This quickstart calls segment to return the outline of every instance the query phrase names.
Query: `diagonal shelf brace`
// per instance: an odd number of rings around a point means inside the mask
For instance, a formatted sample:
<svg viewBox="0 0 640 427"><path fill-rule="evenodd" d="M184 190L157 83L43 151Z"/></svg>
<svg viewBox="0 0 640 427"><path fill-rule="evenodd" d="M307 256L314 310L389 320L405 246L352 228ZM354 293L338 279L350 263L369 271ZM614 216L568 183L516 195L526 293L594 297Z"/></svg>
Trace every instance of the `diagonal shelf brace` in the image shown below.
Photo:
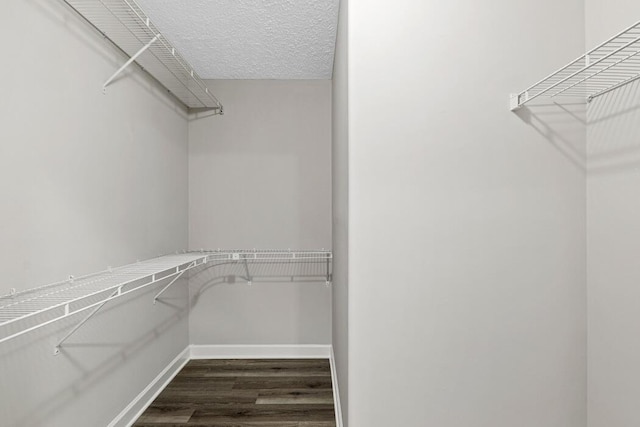
<svg viewBox="0 0 640 427"><path fill-rule="evenodd" d="M135 54L122 66L104 83L103 87L103 91L106 91L106 88L130 65L143 53L147 50L159 39L160 35L159 34L151 39L151 41L144 46Z"/></svg>
<svg viewBox="0 0 640 427"><path fill-rule="evenodd" d="M252 276L251 276L249 271L247 257L243 258L243 262L246 274L246 279L249 286L253 285L252 284Z"/></svg>
<svg viewBox="0 0 640 427"><path fill-rule="evenodd" d="M122 284L104 300L86 307L74 312L70 310L69 303L64 306L65 312L64 316L48 321L40 326L43 326L61 318L65 318L83 311L93 308L93 310L61 339L58 342L54 348L54 355L59 355L63 344L67 340L88 321L95 315L110 301L154 284L171 277L177 275L173 280L158 293L154 299L154 305L159 296L174 283L188 270L199 265L197 260L190 263L187 267L181 270L176 266L176 271L164 277L156 278L155 274L151 275L151 281L145 284L126 291L121 290L128 284ZM0 340L1 342L23 334L37 328L36 326Z"/></svg>
<svg viewBox="0 0 640 427"><path fill-rule="evenodd" d="M626 85L630 84L640 79L640 75L637 75L615 85L609 88L603 90L595 94L590 96L588 99L589 102L596 98L606 94Z"/></svg>
<svg viewBox="0 0 640 427"><path fill-rule="evenodd" d="M89 320L108 302L116 296L122 294L122 285L105 300L96 307L82 320L61 339L59 340L54 349L54 355L58 355L63 343L79 329ZM69 313L68 304L65 308L65 314Z"/></svg>
<svg viewBox="0 0 640 427"><path fill-rule="evenodd" d="M331 259L332 258L328 257L326 259L326 286L330 286L332 282L332 277L330 269L330 263Z"/></svg>
<svg viewBox="0 0 640 427"><path fill-rule="evenodd" d="M162 294L170 287L188 270L196 266L196 261L195 261L191 263L187 266L187 267L178 273L176 277L171 280L171 282L166 285L163 289L158 292L154 298L153 302L155 306L157 301L161 294Z"/></svg>

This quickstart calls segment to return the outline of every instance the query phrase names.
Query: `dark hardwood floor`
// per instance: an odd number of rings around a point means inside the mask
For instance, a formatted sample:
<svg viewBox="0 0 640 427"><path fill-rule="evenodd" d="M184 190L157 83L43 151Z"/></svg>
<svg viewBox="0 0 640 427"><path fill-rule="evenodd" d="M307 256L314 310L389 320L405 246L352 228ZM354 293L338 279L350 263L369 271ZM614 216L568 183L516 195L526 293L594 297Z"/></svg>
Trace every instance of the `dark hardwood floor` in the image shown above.
<svg viewBox="0 0 640 427"><path fill-rule="evenodd" d="M193 360L188 363L136 422L133 427L202 426L215 427L336 427L329 360L302 359L298 360Z"/></svg>

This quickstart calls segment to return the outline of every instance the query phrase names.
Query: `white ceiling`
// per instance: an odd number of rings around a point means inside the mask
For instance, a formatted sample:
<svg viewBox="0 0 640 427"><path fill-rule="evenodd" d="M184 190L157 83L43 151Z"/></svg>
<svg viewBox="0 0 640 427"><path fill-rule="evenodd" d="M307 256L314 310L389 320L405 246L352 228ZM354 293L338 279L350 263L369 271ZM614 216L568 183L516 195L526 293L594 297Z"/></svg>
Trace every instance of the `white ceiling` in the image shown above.
<svg viewBox="0 0 640 427"><path fill-rule="evenodd" d="M332 74L338 14L339 0L136 0L163 34L180 52L202 78L207 79L330 79Z"/></svg>

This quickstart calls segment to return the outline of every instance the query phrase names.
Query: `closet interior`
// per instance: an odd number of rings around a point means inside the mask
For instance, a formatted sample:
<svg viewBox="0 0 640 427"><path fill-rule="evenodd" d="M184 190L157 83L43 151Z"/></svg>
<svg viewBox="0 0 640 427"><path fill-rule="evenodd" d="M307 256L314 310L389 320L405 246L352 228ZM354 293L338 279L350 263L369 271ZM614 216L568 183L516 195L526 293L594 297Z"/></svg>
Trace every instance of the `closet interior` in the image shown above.
<svg viewBox="0 0 640 427"><path fill-rule="evenodd" d="M640 423L637 403L640 398L639 271L634 256L640 249L640 6L619 0L511 1L245 0L5 0L0 7L0 36L7 41L0 79L4 86L0 115L0 257L4 265L0 290L0 425L13 427L134 426L285 427L514 427L637 427Z"/></svg>

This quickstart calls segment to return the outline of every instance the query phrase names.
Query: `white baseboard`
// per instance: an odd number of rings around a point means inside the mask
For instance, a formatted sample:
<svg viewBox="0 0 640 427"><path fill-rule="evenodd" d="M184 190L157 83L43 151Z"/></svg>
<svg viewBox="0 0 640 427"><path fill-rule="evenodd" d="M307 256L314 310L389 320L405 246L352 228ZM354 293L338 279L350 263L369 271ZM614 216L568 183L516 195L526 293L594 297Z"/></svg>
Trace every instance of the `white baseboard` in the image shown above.
<svg viewBox="0 0 640 427"><path fill-rule="evenodd" d="M334 407L336 418L336 427L343 427L343 423L341 403L339 391L339 388L335 356L332 345L330 351L330 361L332 382L334 401Z"/></svg>
<svg viewBox="0 0 640 427"><path fill-rule="evenodd" d="M107 427L131 426L153 402L163 389L167 386L186 364L190 359L190 348L187 347L151 382Z"/></svg>
<svg viewBox="0 0 640 427"><path fill-rule="evenodd" d="M190 355L191 359L224 359L275 358L288 359L311 358L322 358L329 359L331 354L331 345L191 345L191 351Z"/></svg>

